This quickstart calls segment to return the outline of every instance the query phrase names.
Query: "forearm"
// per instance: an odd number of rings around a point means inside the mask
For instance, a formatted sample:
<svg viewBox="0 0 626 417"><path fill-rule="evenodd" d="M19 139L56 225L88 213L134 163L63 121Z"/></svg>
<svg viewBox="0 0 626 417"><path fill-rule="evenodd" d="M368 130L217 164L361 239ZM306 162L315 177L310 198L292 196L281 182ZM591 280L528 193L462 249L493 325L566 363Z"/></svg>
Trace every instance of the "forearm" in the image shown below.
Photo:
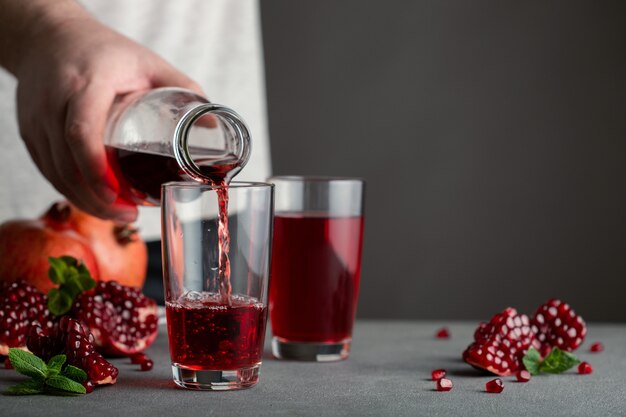
<svg viewBox="0 0 626 417"><path fill-rule="evenodd" d="M44 35L48 31L70 19L88 17L87 12L75 0L0 0L0 65L10 72L15 75L19 66L20 58L38 36Z"/></svg>

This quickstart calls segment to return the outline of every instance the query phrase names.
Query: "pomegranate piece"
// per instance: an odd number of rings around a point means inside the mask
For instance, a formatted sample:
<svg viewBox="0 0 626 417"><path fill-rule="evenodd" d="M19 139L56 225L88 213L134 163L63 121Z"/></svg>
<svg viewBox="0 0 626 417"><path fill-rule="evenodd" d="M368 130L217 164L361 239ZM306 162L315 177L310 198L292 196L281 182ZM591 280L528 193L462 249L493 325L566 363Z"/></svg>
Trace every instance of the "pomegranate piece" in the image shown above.
<svg viewBox="0 0 626 417"><path fill-rule="evenodd" d="M7 369L13 369L12 363L11 362L9 358L7 356L4 361L4 368Z"/></svg>
<svg viewBox="0 0 626 417"><path fill-rule="evenodd" d="M532 323L534 330L541 345L539 351L543 353L551 348L556 346L565 351L573 351L581 345L586 335L587 330L586 325L581 316L576 315L574 311L568 304L556 299L551 299L537 309L532 319Z"/></svg>
<svg viewBox="0 0 626 417"><path fill-rule="evenodd" d="M453 384L451 380L446 378L442 378L436 381L436 390L439 391L449 391L453 388Z"/></svg>
<svg viewBox="0 0 626 417"><path fill-rule="evenodd" d="M498 314L494 315L488 323L480 323L474 334L474 342L463 352L463 360L476 368L488 371L497 375L505 376L514 374L522 365L522 358L531 346L538 346L528 316L519 313L513 308L508 308Z"/></svg>
<svg viewBox="0 0 626 417"><path fill-rule="evenodd" d="M108 282L99 282L95 288L80 295L77 299L70 315L85 324L94 335L96 348L100 353L119 356L128 356L142 351L152 344L157 335L158 328L157 309L156 302L142 294L140 289L121 285L113 280Z"/></svg>
<svg viewBox="0 0 626 417"><path fill-rule="evenodd" d="M517 379L518 382L522 382L523 383L528 382L531 378L531 373L526 370L519 370L516 375Z"/></svg>
<svg viewBox="0 0 626 417"><path fill-rule="evenodd" d="M602 343L600 342L596 342L591 345L589 351L590 349L590 352L596 353L604 351L604 347Z"/></svg>
<svg viewBox="0 0 626 417"><path fill-rule="evenodd" d="M578 373L581 374L591 374L593 371L592 365L587 362L581 362L578 367Z"/></svg>
<svg viewBox="0 0 626 417"><path fill-rule="evenodd" d="M443 327L436 332L435 336L439 339L446 339L450 338L450 334L448 329L445 327Z"/></svg>
<svg viewBox="0 0 626 417"><path fill-rule="evenodd" d="M27 342L28 349L36 355L47 361L52 357L59 354L65 354L67 358L67 363L84 370L87 374L89 381L95 385L114 384L118 375L118 369L108 362L98 353L94 349L94 337L78 321L67 316L63 316L60 321L52 327L45 330L38 326L31 327Z"/></svg>
<svg viewBox="0 0 626 417"><path fill-rule="evenodd" d="M492 380L487 382L485 387L487 392L492 393L501 393L504 389L504 385L502 379L498 378Z"/></svg>
<svg viewBox="0 0 626 417"><path fill-rule="evenodd" d="M23 281L19 281L11 283L3 283L0 289L0 355L7 356L10 348L25 348L28 332L31 325L39 325L43 327L48 327L52 326L54 319L47 308L47 297L33 286Z"/></svg>
<svg viewBox="0 0 626 417"><path fill-rule="evenodd" d="M436 369L431 372L431 376L433 381L439 380L440 379L446 376L446 371L443 369Z"/></svg>

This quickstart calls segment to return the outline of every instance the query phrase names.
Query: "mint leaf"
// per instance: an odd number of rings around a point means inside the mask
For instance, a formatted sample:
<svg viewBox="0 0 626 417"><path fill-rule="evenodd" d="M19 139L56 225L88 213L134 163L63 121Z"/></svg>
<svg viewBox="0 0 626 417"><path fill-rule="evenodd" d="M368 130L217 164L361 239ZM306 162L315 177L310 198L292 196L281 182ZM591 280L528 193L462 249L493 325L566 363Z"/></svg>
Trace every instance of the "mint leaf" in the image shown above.
<svg viewBox="0 0 626 417"><path fill-rule="evenodd" d="M523 358L522 360L527 370L533 375L537 375L541 373L551 373L556 374L564 372L576 365L580 363L580 361L577 357L570 353L562 350L557 347L554 347L547 357L542 361L539 353L536 349L531 347Z"/></svg>
<svg viewBox="0 0 626 417"><path fill-rule="evenodd" d="M525 367L532 375L538 375L540 372L541 357L539 352L535 348L531 347L523 358L522 360Z"/></svg>
<svg viewBox="0 0 626 417"><path fill-rule="evenodd" d="M48 308L54 315L59 316L65 314L70 310L75 298L81 293L95 287L96 283L85 266L75 258L68 256L63 256L59 258L49 257L50 267L48 272L50 278L54 283L59 284L59 288L51 289L48 294Z"/></svg>
<svg viewBox="0 0 626 417"><path fill-rule="evenodd" d="M67 365L65 369L63 370L62 375L80 383L84 382L87 378L87 374L81 369L71 365Z"/></svg>
<svg viewBox="0 0 626 417"><path fill-rule="evenodd" d="M54 315L58 316L62 315L66 313L71 309L73 302L73 298L66 292L60 289L54 288L48 292L48 308Z"/></svg>
<svg viewBox="0 0 626 417"><path fill-rule="evenodd" d="M97 282L92 278L90 273L84 264L80 264L78 268L79 275L78 276L78 285L82 292L95 288Z"/></svg>
<svg viewBox="0 0 626 417"><path fill-rule="evenodd" d="M43 360L29 352L24 351L16 348L9 348L9 357L12 365L16 371L24 375L29 376L38 380L44 379L47 375L47 367Z"/></svg>
<svg viewBox="0 0 626 417"><path fill-rule="evenodd" d="M5 394L12 395L31 395L36 394L43 393L43 380L36 381L38 380L29 380L18 384L9 388Z"/></svg>
<svg viewBox="0 0 626 417"><path fill-rule="evenodd" d="M61 354L53 357L49 360L47 365L48 369L48 376L51 376L56 375L60 373L63 365L66 361L66 355Z"/></svg>
<svg viewBox="0 0 626 417"><path fill-rule="evenodd" d="M580 361L577 357L570 353L562 350L557 347L554 347L548 356L543 361L540 366L540 372L552 373L556 374L564 372L568 370L574 366L580 363Z"/></svg>
<svg viewBox="0 0 626 417"><path fill-rule="evenodd" d="M55 389L66 392L73 393L85 394L86 390L83 385L64 376L60 375L55 375L57 376L52 376L46 379L46 385Z"/></svg>
<svg viewBox="0 0 626 417"><path fill-rule="evenodd" d="M66 269L66 263L60 258L49 257L48 259L50 264L50 267L48 271L48 275L52 282L56 284L63 284L65 280L64 277L64 273Z"/></svg>
<svg viewBox="0 0 626 417"><path fill-rule="evenodd" d="M92 279L91 276L84 265L80 265L79 268L70 267L68 270L68 273L66 277L66 284L63 286L63 290L67 292L73 299L78 295L87 290L94 288L96 284L95 280Z"/></svg>

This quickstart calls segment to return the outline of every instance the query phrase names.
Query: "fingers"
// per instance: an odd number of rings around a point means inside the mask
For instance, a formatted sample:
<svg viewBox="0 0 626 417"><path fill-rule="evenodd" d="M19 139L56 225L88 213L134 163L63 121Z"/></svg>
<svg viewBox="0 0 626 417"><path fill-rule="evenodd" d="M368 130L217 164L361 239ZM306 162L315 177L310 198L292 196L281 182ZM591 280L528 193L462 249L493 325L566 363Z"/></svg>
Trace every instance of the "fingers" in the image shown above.
<svg viewBox="0 0 626 417"><path fill-rule="evenodd" d="M200 86L190 78L164 61L161 61L157 67L152 69L153 74L151 80L154 87L179 87L191 90L205 97L205 94Z"/></svg>
<svg viewBox="0 0 626 417"><path fill-rule="evenodd" d="M53 126L49 134L52 145L52 155L57 174L76 197L75 203L84 210L101 217L112 218L128 222L136 218L136 208L125 205L114 204L118 194L118 185L108 168L103 141L105 126L109 110L116 94L111 90L92 83L69 99L65 120L65 125Z"/></svg>
<svg viewBox="0 0 626 417"><path fill-rule="evenodd" d="M206 95L200 86L188 77L170 65L165 62L162 62L162 66L155 72L152 78L152 82L155 87L163 87L172 86L185 88L193 91L204 97L207 96ZM211 114L207 114L196 121L195 125L199 127L210 128L217 128L219 124L217 116Z"/></svg>
<svg viewBox="0 0 626 417"><path fill-rule="evenodd" d="M114 99L114 91L90 85L83 90L77 93L69 99L65 121L65 125L61 127L64 134L64 141L70 154L87 182L102 201L108 204L113 202L117 195L117 184L113 183L107 175L107 165L103 141L104 133L108 112Z"/></svg>

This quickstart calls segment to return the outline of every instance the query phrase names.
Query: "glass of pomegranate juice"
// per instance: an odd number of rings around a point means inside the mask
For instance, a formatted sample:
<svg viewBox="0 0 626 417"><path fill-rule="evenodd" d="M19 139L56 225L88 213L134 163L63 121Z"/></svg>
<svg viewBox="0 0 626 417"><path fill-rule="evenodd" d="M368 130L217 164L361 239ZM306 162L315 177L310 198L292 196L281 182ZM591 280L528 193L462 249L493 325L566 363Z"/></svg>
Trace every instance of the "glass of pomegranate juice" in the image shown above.
<svg viewBox="0 0 626 417"><path fill-rule="evenodd" d="M362 180L349 178L279 176L267 180L275 185L275 213L271 271L272 281L270 289L270 316L273 334L272 351L275 357L282 359L313 361L333 361L348 358L356 309L360 278L363 223L363 209L364 184Z"/></svg>
<svg viewBox="0 0 626 417"><path fill-rule="evenodd" d="M273 188L272 184L239 182L217 185L188 182L170 182L162 186L162 239L164 282L168 334L174 383L182 387L200 390L226 390L246 388L257 383L263 350L267 311L268 285L273 209Z"/></svg>

